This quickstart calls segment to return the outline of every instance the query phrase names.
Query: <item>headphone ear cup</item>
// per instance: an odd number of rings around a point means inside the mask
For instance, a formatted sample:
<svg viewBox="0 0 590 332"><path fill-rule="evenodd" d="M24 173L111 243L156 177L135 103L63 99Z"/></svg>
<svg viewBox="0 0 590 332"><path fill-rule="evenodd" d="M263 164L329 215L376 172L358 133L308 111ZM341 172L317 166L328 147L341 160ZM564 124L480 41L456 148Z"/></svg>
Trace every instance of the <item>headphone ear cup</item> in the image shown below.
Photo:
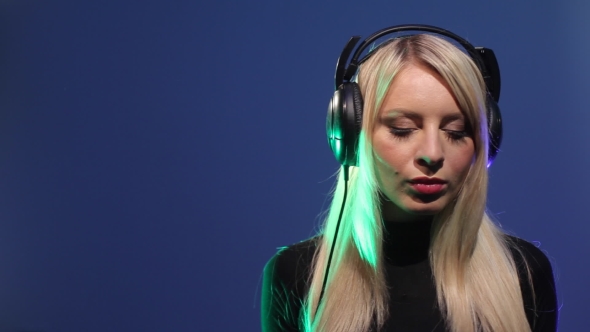
<svg viewBox="0 0 590 332"><path fill-rule="evenodd" d="M488 134L489 143L488 150L488 165L489 167L498 153L502 140L503 130L502 125L502 121L500 109L497 103L492 96L488 92L486 104L487 108Z"/></svg>
<svg viewBox="0 0 590 332"><path fill-rule="evenodd" d="M348 82L341 85L335 92L329 104L326 129L329 144L336 158L341 165L350 166L358 166L358 161L357 148L362 124L363 100L358 84L354 82Z"/></svg>

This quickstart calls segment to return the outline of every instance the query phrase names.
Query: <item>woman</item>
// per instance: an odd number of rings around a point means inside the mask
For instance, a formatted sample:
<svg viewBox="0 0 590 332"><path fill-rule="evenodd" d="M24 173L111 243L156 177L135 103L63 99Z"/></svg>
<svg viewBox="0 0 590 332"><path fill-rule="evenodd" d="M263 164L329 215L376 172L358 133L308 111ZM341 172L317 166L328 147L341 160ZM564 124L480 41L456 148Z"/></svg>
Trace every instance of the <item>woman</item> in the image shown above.
<svg viewBox="0 0 590 332"><path fill-rule="evenodd" d="M498 109L495 104L499 95L499 72L494 74L495 57L485 59L467 42L448 31L428 26L406 26L384 29L360 45L347 69L343 67L358 39L351 41L340 58L336 76L338 89L332 102L329 123L332 147L343 166L323 229L318 236L279 251L265 267L262 312L263 331L326 331L330 332L389 331L495 331L556 331L557 311L554 281L550 262L540 250L528 242L502 233L485 212L488 173L487 166L497 151L501 133ZM429 34L419 34L393 39L379 46L363 59L358 60L362 49L379 36L403 30L423 30L451 37L467 48L468 55L443 38Z"/></svg>

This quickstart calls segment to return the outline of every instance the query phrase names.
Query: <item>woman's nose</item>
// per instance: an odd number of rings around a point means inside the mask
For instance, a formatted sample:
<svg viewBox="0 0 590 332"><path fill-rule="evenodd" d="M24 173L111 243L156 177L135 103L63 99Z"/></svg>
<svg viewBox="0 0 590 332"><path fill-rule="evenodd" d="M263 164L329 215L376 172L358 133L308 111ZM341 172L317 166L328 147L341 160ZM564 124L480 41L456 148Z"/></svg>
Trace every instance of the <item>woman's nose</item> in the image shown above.
<svg viewBox="0 0 590 332"><path fill-rule="evenodd" d="M426 167L434 171L438 170L442 166L444 159L443 143L444 137L440 134L439 130L426 130L422 133L424 133L423 138L417 151L416 159L419 165Z"/></svg>

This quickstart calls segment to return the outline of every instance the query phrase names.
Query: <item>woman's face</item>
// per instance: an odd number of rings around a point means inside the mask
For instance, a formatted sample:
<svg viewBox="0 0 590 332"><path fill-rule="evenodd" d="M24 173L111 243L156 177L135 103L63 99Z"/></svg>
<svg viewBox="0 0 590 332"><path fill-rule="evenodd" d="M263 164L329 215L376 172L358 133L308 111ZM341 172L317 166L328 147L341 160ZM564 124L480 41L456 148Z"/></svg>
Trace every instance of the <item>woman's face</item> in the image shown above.
<svg viewBox="0 0 590 332"><path fill-rule="evenodd" d="M382 192L390 202L383 203L384 220L403 221L411 221L438 213L456 197L474 159L474 143L464 115L457 104L449 87L440 75L433 70L421 64L411 64L406 66L396 75L385 97L378 114L372 138L375 156L375 162L379 185Z"/></svg>

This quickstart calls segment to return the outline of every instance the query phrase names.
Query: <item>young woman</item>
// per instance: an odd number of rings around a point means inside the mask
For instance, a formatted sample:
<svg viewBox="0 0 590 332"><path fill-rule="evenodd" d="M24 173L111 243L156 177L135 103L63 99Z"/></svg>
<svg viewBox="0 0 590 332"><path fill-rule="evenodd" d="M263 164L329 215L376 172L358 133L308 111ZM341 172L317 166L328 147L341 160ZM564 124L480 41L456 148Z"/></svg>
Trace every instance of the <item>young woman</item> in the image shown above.
<svg viewBox="0 0 590 332"><path fill-rule="evenodd" d="M338 89L331 103L329 122L332 147L343 166L323 229L316 237L280 250L265 267L262 303L262 331L356 332L363 331L436 331L475 332L556 331L558 313L553 275L549 261L537 247L521 239L504 234L490 219L485 210L488 175L487 166L497 151L501 133L499 111L495 103L499 96L499 73L493 52L488 49L476 49L461 38L445 30L427 26L407 26L384 29L360 45L347 68L342 67L352 51L349 44L340 58L336 77ZM388 40L359 61L361 50L379 36L404 30L423 30L438 34L416 34ZM448 36L467 48L467 53L447 41Z"/></svg>

